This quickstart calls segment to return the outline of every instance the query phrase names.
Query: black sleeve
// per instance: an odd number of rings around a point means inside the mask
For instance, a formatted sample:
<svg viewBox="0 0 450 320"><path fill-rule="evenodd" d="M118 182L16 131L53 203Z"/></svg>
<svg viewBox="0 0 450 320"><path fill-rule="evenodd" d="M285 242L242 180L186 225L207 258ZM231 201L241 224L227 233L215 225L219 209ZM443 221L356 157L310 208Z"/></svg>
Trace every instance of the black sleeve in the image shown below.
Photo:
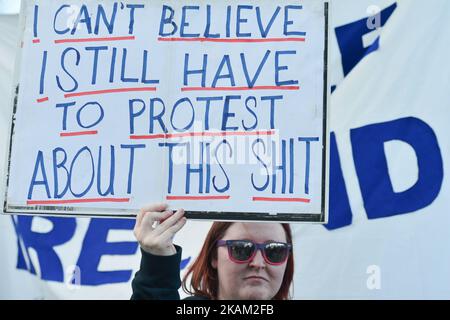
<svg viewBox="0 0 450 320"><path fill-rule="evenodd" d="M180 274L180 267L182 248L175 245L176 250L176 254L169 256L157 256L146 252L141 249L142 257L139 271L135 275L134 279L132 281L132 287L133 293L131 299L134 300L141 300L145 299L152 300L181 300L178 291L181 285Z"/></svg>

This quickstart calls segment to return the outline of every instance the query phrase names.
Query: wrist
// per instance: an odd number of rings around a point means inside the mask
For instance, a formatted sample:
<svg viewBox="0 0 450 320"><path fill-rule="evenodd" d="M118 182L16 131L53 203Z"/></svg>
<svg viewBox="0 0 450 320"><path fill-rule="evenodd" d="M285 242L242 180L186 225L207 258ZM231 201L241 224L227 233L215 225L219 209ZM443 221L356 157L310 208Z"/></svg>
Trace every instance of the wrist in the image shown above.
<svg viewBox="0 0 450 320"><path fill-rule="evenodd" d="M147 253L157 256L171 256L176 254L177 252L175 247L172 243L172 245L165 248L151 248L141 245L141 249Z"/></svg>

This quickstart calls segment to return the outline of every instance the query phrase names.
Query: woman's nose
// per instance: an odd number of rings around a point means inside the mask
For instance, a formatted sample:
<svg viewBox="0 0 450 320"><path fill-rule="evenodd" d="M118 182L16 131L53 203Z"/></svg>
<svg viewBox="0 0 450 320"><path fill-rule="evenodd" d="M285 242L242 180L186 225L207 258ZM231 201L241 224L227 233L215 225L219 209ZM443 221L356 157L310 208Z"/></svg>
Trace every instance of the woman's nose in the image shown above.
<svg viewBox="0 0 450 320"><path fill-rule="evenodd" d="M257 250L257 251L254 257L250 260L249 264L250 266L259 268L267 266L266 265L266 263L262 254L261 250Z"/></svg>

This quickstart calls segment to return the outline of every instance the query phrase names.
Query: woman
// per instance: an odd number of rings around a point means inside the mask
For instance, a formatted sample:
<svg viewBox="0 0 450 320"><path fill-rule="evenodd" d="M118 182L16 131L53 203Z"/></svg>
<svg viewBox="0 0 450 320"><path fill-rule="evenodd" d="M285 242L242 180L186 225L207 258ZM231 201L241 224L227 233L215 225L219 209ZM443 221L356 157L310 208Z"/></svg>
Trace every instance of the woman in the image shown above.
<svg viewBox="0 0 450 320"><path fill-rule="evenodd" d="M183 280L183 290L193 295L190 299L209 299L228 300L251 299L288 299L290 286L293 278L294 264L292 250L292 236L289 224L269 223L214 222L208 234L198 257L189 269ZM178 289L181 285L179 270L182 249L172 243L173 236L187 223L182 209L175 212L167 211L167 204L158 204L142 208L137 217L134 233L141 247L142 255L141 266L132 283L133 292L132 299L179 299ZM188 286L188 277L192 277Z"/></svg>

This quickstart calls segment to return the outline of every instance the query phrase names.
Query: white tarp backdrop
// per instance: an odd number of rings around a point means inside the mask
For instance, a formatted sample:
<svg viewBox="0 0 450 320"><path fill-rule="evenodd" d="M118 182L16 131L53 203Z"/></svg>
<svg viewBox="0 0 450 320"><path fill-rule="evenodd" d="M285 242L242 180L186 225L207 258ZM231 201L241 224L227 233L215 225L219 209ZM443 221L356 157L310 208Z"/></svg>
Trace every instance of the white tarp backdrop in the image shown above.
<svg viewBox="0 0 450 320"><path fill-rule="evenodd" d="M331 83L336 86L331 98L331 126L332 132L330 211L330 222L326 227L319 225L294 225L296 269L294 284L294 299L352 298L375 299L431 299L450 298L450 252L447 245L450 241L450 187L447 173L450 163L450 99L447 94L450 83L450 63L446 60L450 53L450 2L446 0L419 1L409 0L334 0L332 6ZM131 294L130 282L138 266L140 256L131 231L134 224L133 220L18 217L0 216L2 262L0 266L0 298L115 299L128 299ZM17 16L0 16L0 125L2 158L5 150L14 55ZM210 223L190 221L174 240L184 246L182 272L197 254ZM376 10L381 10L380 14L373 16Z"/></svg>

